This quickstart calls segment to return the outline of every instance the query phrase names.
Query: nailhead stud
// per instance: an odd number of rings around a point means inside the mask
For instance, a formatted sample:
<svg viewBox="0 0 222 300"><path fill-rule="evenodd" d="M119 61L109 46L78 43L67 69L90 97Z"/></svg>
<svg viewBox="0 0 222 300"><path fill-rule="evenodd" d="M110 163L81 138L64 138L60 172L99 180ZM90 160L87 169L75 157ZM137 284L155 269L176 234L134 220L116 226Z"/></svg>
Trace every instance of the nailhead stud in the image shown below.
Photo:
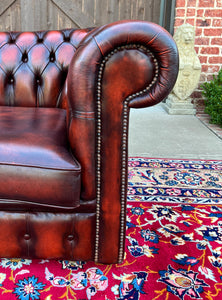
<svg viewBox="0 0 222 300"><path fill-rule="evenodd" d="M119 257L118 261L121 262L123 255L124 251L123 246L124 246L125 230L125 197L126 191L125 187L126 177L126 166L127 162L126 158L127 154L126 148L127 144L128 116L128 102L129 102L136 97L148 92L157 80L159 72L158 67L158 61L154 56L149 49L142 45L136 44L130 44L118 47L109 53L103 60L100 65L100 68L98 73L97 92L97 119L98 117L97 126L97 189L97 193L96 216L96 229L95 252L95 261L98 262L99 258L99 232L100 226L99 222L101 193L100 189L101 181L101 143L101 132L102 128L101 117L101 96L102 76L105 65L108 60L116 53L123 50L128 49L141 49L153 58L154 63L155 67L155 74L153 79L151 83L141 91L131 95L124 101L123 109L122 148L122 162L121 195L121 211L120 222L121 226L120 231L120 242Z"/></svg>
<svg viewBox="0 0 222 300"><path fill-rule="evenodd" d="M70 234L70 236L69 234L67 238L68 240L69 241L73 241L74 239L74 235Z"/></svg>
<svg viewBox="0 0 222 300"><path fill-rule="evenodd" d="M24 238L25 240L29 240L31 238L30 234L24 234Z"/></svg>

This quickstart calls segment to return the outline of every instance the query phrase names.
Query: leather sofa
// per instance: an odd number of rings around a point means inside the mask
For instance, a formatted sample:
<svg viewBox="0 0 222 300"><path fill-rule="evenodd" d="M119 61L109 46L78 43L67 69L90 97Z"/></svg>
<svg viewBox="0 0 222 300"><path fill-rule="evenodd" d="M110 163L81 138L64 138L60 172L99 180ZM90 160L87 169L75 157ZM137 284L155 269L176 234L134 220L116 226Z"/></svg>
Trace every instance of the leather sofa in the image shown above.
<svg viewBox="0 0 222 300"><path fill-rule="evenodd" d="M0 219L0 257L16 257L79 260L92 260L102 263L119 263L123 260L124 252L127 182L127 145L129 112L130 108L139 108L155 105L166 97L174 85L178 70L178 56L176 46L171 36L161 27L153 23L138 21L122 21L92 29L69 29L58 31L24 32L0 32Z"/></svg>

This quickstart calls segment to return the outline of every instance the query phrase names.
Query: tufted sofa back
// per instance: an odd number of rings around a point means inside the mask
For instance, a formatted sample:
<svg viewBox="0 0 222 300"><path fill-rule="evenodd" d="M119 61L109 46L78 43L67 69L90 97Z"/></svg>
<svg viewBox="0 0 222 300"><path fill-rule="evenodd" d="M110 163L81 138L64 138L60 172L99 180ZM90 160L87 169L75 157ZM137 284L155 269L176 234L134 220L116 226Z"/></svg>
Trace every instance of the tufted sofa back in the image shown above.
<svg viewBox="0 0 222 300"><path fill-rule="evenodd" d="M63 89L67 74L69 65L75 51L81 41L85 36L89 30L71 29L67 30L55 31L25 32L0 32L0 105L16 106L45 107L66 107L66 91Z"/></svg>

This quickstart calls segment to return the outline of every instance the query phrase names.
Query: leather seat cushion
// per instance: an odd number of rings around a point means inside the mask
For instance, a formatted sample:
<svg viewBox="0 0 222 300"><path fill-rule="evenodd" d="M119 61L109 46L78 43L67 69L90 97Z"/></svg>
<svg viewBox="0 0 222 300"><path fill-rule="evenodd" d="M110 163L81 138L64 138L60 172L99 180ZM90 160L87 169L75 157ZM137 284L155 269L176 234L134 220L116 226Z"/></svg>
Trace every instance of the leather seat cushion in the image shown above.
<svg viewBox="0 0 222 300"><path fill-rule="evenodd" d="M4 106L0 108L0 204L0 208L30 210L34 208L42 208L51 210L61 208L68 209L72 209L79 206L80 196L80 178L81 168L79 164L69 151L69 146L66 128L66 111L62 109L50 108L40 108L6 107Z"/></svg>

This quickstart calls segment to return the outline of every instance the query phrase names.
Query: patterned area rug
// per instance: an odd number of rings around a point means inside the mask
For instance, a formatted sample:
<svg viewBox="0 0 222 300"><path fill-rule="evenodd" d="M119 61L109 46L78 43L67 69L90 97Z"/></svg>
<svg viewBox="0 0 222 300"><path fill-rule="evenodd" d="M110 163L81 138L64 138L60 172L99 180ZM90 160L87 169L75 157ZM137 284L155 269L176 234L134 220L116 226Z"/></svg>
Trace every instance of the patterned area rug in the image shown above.
<svg viewBox="0 0 222 300"><path fill-rule="evenodd" d="M17 259L0 259L0 299L42 300L75 299L80 300L87 299L115 300L132 299L137 300L172 299L222 299L222 161L201 161L148 159L142 158L130 158L129 163L129 181L126 248L125 261L120 265L96 265L91 262L56 261Z"/></svg>

